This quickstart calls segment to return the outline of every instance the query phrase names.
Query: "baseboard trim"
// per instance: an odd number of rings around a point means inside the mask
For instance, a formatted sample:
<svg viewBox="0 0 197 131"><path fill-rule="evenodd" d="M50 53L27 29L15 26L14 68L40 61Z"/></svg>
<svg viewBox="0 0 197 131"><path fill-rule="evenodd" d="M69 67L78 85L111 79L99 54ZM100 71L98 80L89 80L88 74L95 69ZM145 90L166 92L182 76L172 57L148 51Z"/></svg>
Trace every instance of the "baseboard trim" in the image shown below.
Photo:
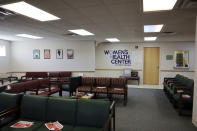
<svg viewBox="0 0 197 131"><path fill-rule="evenodd" d="M193 120L192 119L192 123L193 123L196 128L197 126L197 122Z"/></svg>

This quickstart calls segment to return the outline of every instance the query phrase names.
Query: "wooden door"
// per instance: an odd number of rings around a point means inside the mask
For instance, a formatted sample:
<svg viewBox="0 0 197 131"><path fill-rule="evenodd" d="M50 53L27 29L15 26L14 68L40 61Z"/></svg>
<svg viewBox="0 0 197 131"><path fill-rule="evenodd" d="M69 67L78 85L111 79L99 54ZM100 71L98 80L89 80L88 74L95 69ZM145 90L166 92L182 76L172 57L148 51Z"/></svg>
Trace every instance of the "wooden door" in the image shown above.
<svg viewBox="0 0 197 131"><path fill-rule="evenodd" d="M155 85L159 84L159 71L160 55L160 48L158 47L149 47L151 48L147 47L149 48L144 48L144 71L143 76L144 76L143 78L144 84L150 84Z"/></svg>

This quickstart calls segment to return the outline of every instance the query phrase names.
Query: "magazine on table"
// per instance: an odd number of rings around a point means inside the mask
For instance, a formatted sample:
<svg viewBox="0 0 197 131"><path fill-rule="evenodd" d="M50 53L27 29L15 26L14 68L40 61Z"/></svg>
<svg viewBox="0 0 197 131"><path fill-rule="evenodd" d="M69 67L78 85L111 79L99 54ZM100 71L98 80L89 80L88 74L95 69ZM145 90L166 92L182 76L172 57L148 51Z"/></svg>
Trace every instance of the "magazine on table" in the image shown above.
<svg viewBox="0 0 197 131"><path fill-rule="evenodd" d="M50 130L56 130L54 131L61 130L63 127L63 125L61 124L57 121L55 122L46 123L45 126Z"/></svg>
<svg viewBox="0 0 197 131"><path fill-rule="evenodd" d="M18 122L12 125L11 127L14 128L26 128L31 127L34 123L33 122L23 121L18 121Z"/></svg>

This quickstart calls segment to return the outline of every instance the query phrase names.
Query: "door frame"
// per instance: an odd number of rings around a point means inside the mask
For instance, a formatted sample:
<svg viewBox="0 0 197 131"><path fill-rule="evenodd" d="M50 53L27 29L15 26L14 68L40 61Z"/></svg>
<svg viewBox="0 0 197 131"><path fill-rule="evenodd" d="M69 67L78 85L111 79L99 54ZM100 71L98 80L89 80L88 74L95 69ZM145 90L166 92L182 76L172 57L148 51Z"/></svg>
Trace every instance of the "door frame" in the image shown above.
<svg viewBox="0 0 197 131"><path fill-rule="evenodd" d="M160 66L161 62L160 64L161 60L160 62L161 58L161 51L160 53L161 50L159 46L154 47L150 47L146 46L148 47L143 47L143 85L144 83L144 64L145 66L144 62L145 58L144 57L144 52L145 48L159 48L159 68L158 81L158 86L160 83Z"/></svg>

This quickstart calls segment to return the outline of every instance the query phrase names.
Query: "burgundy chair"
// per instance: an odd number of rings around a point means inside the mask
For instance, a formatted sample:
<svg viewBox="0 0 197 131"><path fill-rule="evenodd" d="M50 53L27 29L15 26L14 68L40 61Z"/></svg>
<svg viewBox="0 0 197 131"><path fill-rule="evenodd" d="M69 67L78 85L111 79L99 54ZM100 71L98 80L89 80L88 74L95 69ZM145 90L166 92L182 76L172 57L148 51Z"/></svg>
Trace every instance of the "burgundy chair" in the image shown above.
<svg viewBox="0 0 197 131"><path fill-rule="evenodd" d="M5 92L10 93L15 93L13 94L21 93L26 91L24 85L23 81L22 83L17 83L9 85L9 88L6 89Z"/></svg>
<svg viewBox="0 0 197 131"><path fill-rule="evenodd" d="M111 78L111 85L109 89L108 88L108 93L112 95L115 94L120 95L124 95L124 103L126 106L127 100L128 89L126 85L127 81L126 83L126 78Z"/></svg>
<svg viewBox="0 0 197 131"><path fill-rule="evenodd" d="M78 86L77 91L82 92L91 92L92 90L92 88L94 84L95 79L92 77L82 77L80 82L82 83L79 84L79 88Z"/></svg>
<svg viewBox="0 0 197 131"><path fill-rule="evenodd" d="M110 78L104 77L96 77L95 80L95 84L92 90L92 92L97 93L101 93L108 94L108 89L110 86Z"/></svg>
<svg viewBox="0 0 197 131"><path fill-rule="evenodd" d="M58 72L49 72L49 76L50 82L54 83L52 82L58 82L60 75L60 73Z"/></svg>
<svg viewBox="0 0 197 131"><path fill-rule="evenodd" d="M26 75L21 77L21 81L25 82L23 81L29 81L35 79L40 79L47 78L47 72L26 72Z"/></svg>
<svg viewBox="0 0 197 131"><path fill-rule="evenodd" d="M36 92L37 93L39 89L39 81L37 80L34 80L30 81L24 82L25 90L28 91Z"/></svg>
<svg viewBox="0 0 197 131"><path fill-rule="evenodd" d="M48 76L47 72L33 72L33 79L38 79L47 78Z"/></svg>
<svg viewBox="0 0 197 131"><path fill-rule="evenodd" d="M59 72L60 78L59 76L59 81L64 82L69 82L69 78L71 77L72 73L70 72Z"/></svg>
<svg viewBox="0 0 197 131"><path fill-rule="evenodd" d="M39 90L44 90L51 91L51 87L50 80L46 78L47 79L42 79L38 80L39 82Z"/></svg>

